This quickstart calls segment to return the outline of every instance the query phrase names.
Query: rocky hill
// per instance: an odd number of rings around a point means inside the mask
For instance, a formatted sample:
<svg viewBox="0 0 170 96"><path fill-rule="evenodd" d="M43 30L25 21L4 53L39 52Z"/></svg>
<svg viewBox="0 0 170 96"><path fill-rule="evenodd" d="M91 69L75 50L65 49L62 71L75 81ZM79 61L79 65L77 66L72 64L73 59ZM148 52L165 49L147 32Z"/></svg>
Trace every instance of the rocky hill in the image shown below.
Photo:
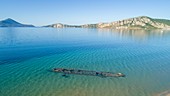
<svg viewBox="0 0 170 96"><path fill-rule="evenodd" d="M43 27L47 27L60 28L64 28L68 27L81 28L83 26L77 25L70 25L59 23L55 23L57 24L48 25Z"/></svg>
<svg viewBox="0 0 170 96"><path fill-rule="evenodd" d="M155 19L145 16L139 16L141 17L132 18L118 21L107 23L101 23L95 24L95 28L106 28L121 29L169 29L170 27L170 20L162 19ZM84 25L82 26L86 28L94 26L94 24L86 24L88 25Z"/></svg>
<svg viewBox="0 0 170 96"><path fill-rule="evenodd" d="M0 21L0 27L35 27L32 25L22 24L10 18Z"/></svg>
<svg viewBox="0 0 170 96"><path fill-rule="evenodd" d="M131 18L118 21L107 23L101 23L93 24L77 25L68 25L59 23L57 24L49 25L48 27L60 28L69 27L87 28L105 28L120 29L170 29L170 20L162 19L155 19L145 16L141 16L139 17Z"/></svg>

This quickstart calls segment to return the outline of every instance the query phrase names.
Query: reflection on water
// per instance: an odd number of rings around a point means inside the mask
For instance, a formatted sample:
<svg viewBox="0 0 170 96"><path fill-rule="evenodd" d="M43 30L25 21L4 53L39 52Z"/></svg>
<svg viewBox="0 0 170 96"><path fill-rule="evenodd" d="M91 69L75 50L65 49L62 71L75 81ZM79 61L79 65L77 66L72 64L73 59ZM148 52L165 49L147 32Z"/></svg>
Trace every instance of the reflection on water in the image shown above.
<svg viewBox="0 0 170 96"><path fill-rule="evenodd" d="M102 34L107 34L104 32L108 32L109 36L111 34L118 34L119 37L122 38L128 37L133 39L136 40L144 40L144 41L150 38L163 38L168 36L169 34L170 36L170 31L168 30L121 30L107 29L98 29L98 31L104 33Z"/></svg>

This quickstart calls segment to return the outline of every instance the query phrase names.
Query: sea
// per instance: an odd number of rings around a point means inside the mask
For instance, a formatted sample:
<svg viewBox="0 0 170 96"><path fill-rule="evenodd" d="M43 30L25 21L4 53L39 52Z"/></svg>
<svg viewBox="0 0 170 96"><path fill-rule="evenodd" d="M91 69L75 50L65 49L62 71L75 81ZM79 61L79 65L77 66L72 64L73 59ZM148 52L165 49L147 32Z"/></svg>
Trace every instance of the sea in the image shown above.
<svg viewBox="0 0 170 96"><path fill-rule="evenodd" d="M166 96L162 93L168 92L166 95L170 94L170 31L166 30L124 30L102 29L74 28L29 28L18 27L14 28L0 28L0 96ZM65 77L62 73L51 72L53 68L65 68L78 69L103 72L123 73L127 76L118 78L114 77L106 77L106 78L95 76L76 75L66 74L69 76Z"/></svg>

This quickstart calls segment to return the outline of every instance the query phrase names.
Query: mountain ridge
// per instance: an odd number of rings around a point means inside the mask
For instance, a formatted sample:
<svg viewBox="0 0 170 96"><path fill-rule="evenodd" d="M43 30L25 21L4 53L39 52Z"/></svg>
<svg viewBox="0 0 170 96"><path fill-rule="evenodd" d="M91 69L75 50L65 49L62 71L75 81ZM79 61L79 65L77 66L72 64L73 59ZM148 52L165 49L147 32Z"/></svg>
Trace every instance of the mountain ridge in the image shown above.
<svg viewBox="0 0 170 96"><path fill-rule="evenodd" d="M67 27L76 28L101 28L118 29L165 29L170 30L170 20L166 19L157 19L146 16L141 16L137 17L131 18L115 21L111 22L100 23L92 24L76 25L73 25L58 23L53 24L44 26L41 27L45 27L60 28L69 28ZM34 27L36 26L25 24L20 23L10 18L0 21L0 27Z"/></svg>
<svg viewBox="0 0 170 96"><path fill-rule="evenodd" d="M138 17L130 18L117 21L115 21L107 23L108 22L104 23L89 24L79 25L70 25L59 23L54 24L50 25L48 25L48 27L59 28L71 27L80 28L105 28L120 29L170 29L170 20L164 19L156 19L146 16L140 16Z"/></svg>

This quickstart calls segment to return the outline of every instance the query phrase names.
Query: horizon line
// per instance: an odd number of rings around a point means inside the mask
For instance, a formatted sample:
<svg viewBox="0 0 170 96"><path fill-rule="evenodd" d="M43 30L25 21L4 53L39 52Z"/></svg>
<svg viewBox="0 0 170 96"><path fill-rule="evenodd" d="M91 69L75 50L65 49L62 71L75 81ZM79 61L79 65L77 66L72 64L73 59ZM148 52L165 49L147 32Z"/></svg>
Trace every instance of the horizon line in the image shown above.
<svg viewBox="0 0 170 96"><path fill-rule="evenodd" d="M148 17L154 19L163 19L170 20L169 18L166 18L154 17L143 15L139 15L141 16L137 16L129 17L121 19L110 21L102 21L93 23L89 23L75 24L66 23L58 22L44 25L38 25L31 23L26 23L21 21L21 22L17 20L10 17L8 17L5 19L1 19L0 22L6 20L10 19L20 23L22 24L33 25L37 27L40 27L54 24L59 24L72 25L81 25L92 24L105 23L109 23L119 21L133 18L142 17Z"/></svg>

